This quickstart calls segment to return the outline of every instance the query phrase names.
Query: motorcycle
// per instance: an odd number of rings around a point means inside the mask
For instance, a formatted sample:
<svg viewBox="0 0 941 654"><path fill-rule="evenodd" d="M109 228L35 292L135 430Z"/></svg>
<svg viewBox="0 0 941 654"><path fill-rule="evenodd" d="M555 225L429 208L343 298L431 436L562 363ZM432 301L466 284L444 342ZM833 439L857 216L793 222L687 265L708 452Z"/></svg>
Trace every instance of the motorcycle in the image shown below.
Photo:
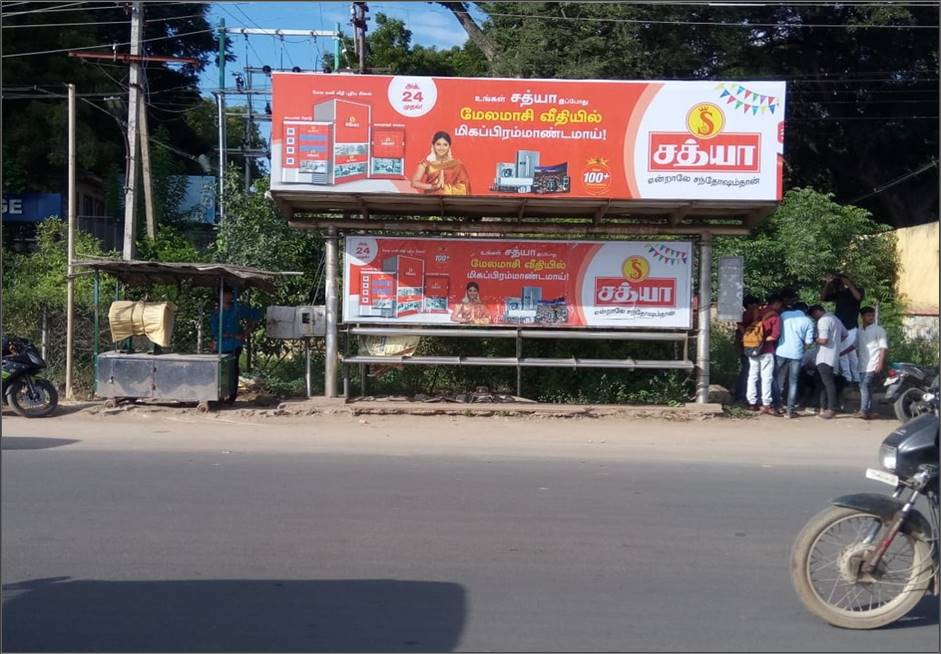
<svg viewBox="0 0 941 654"><path fill-rule="evenodd" d="M880 469L867 469L865 477L891 485L895 489L891 496L874 493L863 493L841 496L831 501L832 505L807 522L792 546L790 562L791 579L801 601L812 613L835 626L851 629L873 629L892 623L907 614L928 592L939 594L939 464L939 419L936 412L917 417L897 429L884 439L879 451ZM922 495L928 502L928 518L912 507Z"/></svg>
<svg viewBox="0 0 941 654"><path fill-rule="evenodd" d="M19 415L28 418L49 416L58 405L58 393L52 382L36 375L47 365L36 349L27 339L12 338L3 342L2 371L2 393L11 409Z"/></svg>
<svg viewBox="0 0 941 654"><path fill-rule="evenodd" d="M889 367L884 385L886 389L884 401L893 403L893 408L897 418L903 423L917 416L935 411L934 405L931 400L938 396L939 382L937 370L909 363L895 363Z"/></svg>

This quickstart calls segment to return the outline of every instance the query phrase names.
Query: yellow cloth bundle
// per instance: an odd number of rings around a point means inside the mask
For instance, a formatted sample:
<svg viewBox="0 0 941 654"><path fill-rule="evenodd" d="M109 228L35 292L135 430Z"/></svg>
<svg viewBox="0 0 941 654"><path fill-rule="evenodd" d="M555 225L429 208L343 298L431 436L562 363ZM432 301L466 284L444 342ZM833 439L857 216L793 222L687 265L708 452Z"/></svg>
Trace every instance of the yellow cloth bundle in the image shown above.
<svg viewBox="0 0 941 654"><path fill-rule="evenodd" d="M172 302L115 301L110 306L108 314L112 339L115 342L137 335L145 336L154 343L162 347L169 347L172 337L176 307Z"/></svg>

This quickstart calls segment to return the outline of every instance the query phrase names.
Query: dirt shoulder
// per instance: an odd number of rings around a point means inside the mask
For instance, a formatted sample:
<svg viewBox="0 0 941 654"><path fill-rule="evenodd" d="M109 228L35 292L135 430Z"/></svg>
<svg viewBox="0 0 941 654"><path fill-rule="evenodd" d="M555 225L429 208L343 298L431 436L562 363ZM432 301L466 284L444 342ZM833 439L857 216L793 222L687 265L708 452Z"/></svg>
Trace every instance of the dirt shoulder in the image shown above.
<svg viewBox="0 0 941 654"><path fill-rule="evenodd" d="M422 456L604 460L639 460L714 463L737 463L770 466L846 466L863 468L875 464L878 445L898 424L892 420L862 421L843 416L827 422L810 416L792 420L770 417L737 420L709 415L672 415L653 417L614 415L591 417L582 414L560 417L551 414L470 416L460 415L356 415L342 411L320 411L311 415L262 415L235 411L201 414L195 411L163 408L90 413L87 407L65 407L61 415L44 419L28 420L5 414L2 423L3 437L76 439L67 447L82 450L181 452L223 451L249 453L309 453L393 456Z"/></svg>

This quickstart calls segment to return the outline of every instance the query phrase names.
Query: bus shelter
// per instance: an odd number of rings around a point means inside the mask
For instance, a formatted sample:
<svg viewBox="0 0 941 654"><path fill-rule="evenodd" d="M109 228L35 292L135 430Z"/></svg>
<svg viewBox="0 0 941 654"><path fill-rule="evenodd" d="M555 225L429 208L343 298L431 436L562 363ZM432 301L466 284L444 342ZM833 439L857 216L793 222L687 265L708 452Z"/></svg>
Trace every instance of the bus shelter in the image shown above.
<svg viewBox="0 0 941 654"><path fill-rule="evenodd" d="M527 367L696 369L697 402L708 401L713 237L748 234L775 209L780 199L785 85L780 82L620 82L612 81L473 79L277 73L273 76L272 178L270 196L294 228L320 230L326 239L326 396L337 396L337 365L372 364L514 366L519 373ZM516 357L382 357L338 351L338 334L354 335L416 335L516 339ZM536 358L524 356L523 341L536 338L674 341L682 355L670 360ZM695 360L686 345L695 340Z"/></svg>

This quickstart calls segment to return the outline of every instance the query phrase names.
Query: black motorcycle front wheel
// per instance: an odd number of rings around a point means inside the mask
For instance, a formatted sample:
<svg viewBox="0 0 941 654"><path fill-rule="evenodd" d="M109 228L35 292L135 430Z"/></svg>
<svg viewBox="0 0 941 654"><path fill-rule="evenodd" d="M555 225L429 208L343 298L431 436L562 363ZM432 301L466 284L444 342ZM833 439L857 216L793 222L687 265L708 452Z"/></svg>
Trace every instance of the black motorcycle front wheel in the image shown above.
<svg viewBox="0 0 941 654"><path fill-rule="evenodd" d="M46 379L33 379L34 392L31 392L29 384L24 380L15 381L7 393L7 401L12 410L20 416L29 418L44 417L50 415L58 405L58 393L54 385Z"/></svg>
<svg viewBox="0 0 941 654"><path fill-rule="evenodd" d="M799 534L791 550L791 578L800 599L807 609L830 624L849 629L873 629L892 623L907 614L925 595L934 571L929 544L901 531L897 534L880 562L871 573L862 573L861 567L866 550L877 546L886 535L887 523L877 516L854 509L831 506L814 517ZM863 543L864 538L878 522L880 530L871 543Z"/></svg>
<svg viewBox="0 0 941 654"><path fill-rule="evenodd" d="M924 395L924 391L918 388L908 388L897 398L893 405L894 413L899 421L905 423L923 412L916 409L921 402Z"/></svg>

